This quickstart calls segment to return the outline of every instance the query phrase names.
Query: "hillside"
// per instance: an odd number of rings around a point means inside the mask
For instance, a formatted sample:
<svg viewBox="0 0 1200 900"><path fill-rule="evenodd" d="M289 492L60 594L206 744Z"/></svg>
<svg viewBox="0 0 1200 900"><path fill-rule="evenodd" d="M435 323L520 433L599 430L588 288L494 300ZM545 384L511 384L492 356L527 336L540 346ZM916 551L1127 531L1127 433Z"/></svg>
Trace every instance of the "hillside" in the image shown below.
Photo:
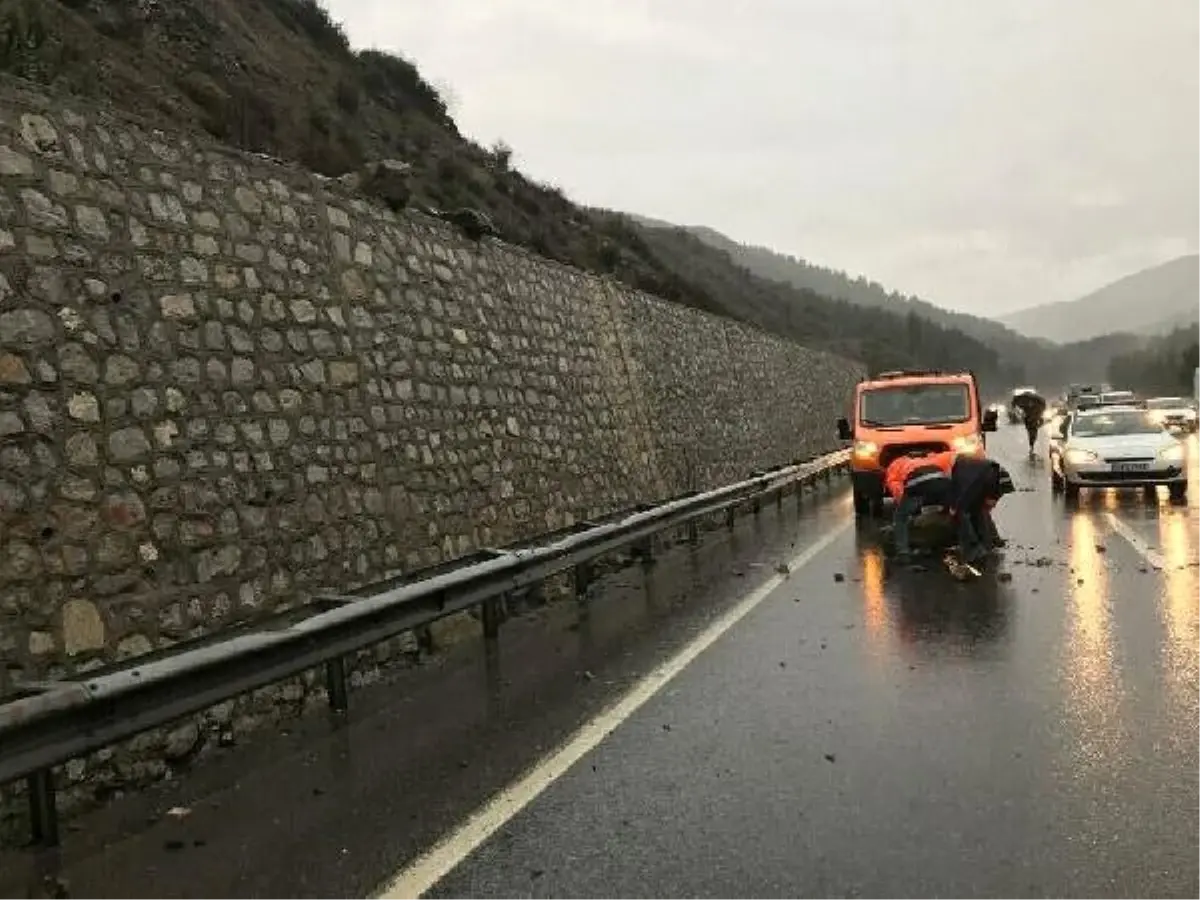
<svg viewBox="0 0 1200 900"><path fill-rule="evenodd" d="M730 257L759 277L781 282L828 297L845 300L857 306L915 314L945 328L958 330L998 351L1004 358L1017 361L1021 365L1035 364L1048 342L1033 339L991 319L948 310L916 297L889 290L875 281L825 267L761 246L742 244L708 226L683 226L685 230L710 246L728 253ZM648 229L674 229L682 226L635 215L634 220Z"/></svg>
<svg viewBox="0 0 1200 900"><path fill-rule="evenodd" d="M1192 395L1194 371L1200 363L1200 339L1195 325L1175 329L1166 334L1148 339L1136 350L1114 356L1108 367L1108 380L1113 384L1148 394Z"/></svg>
<svg viewBox="0 0 1200 900"><path fill-rule="evenodd" d="M548 257L618 279L664 298L748 322L808 345L854 355L874 368L914 365L971 366L999 388L1025 378L1027 360L993 336L985 342L962 331L933 308L917 307L891 313L826 298L819 288L757 277L742 261L683 232L642 228L625 215L577 207L555 188L535 182L511 167L508 147L482 148L460 135L442 99L410 62L389 53L355 50L316 0L0 0L0 70L85 97L101 99L171 127L204 132L224 142L295 162L331 177L352 173L371 159L400 159L412 165L412 204L436 211L470 207L488 214L500 237Z"/></svg>
<svg viewBox="0 0 1200 900"><path fill-rule="evenodd" d="M1150 335L1159 334L1200 319L1200 256L1188 255L1129 275L1075 300L1037 306L1001 317L1003 323L1024 333L1059 341L1090 338L1106 332L1121 331Z"/></svg>

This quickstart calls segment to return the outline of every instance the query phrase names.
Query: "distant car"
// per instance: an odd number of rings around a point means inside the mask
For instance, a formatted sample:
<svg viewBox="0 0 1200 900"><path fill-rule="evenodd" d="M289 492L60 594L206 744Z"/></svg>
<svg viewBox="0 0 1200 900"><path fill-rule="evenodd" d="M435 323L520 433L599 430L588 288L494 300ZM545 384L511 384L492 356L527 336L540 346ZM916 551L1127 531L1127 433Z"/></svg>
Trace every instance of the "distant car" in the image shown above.
<svg viewBox="0 0 1200 900"><path fill-rule="evenodd" d="M1136 396L1132 391L1124 390L1110 390L1099 393L1098 405L1108 407L1115 406L1138 406L1139 402Z"/></svg>
<svg viewBox="0 0 1200 900"><path fill-rule="evenodd" d="M1178 430L1195 433L1198 429L1198 419L1195 401L1182 397L1156 397L1147 399L1146 406L1152 417L1169 430Z"/></svg>
<svg viewBox="0 0 1200 900"><path fill-rule="evenodd" d="M1064 418L1056 436L1050 443L1051 488L1056 493L1065 493L1068 499L1077 499L1081 488L1110 488L1137 487L1152 490L1161 485L1167 486L1172 500L1178 502L1186 499L1188 484L1186 470L1186 449L1184 444L1165 429L1148 411L1130 405L1105 407L1077 411Z"/></svg>

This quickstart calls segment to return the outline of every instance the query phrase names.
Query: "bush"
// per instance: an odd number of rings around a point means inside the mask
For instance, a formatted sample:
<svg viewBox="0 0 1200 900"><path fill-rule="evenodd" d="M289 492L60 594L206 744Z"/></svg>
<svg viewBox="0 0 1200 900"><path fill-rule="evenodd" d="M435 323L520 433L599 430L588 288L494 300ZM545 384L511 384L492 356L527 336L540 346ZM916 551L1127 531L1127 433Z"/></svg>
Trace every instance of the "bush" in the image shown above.
<svg viewBox="0 0 1200 900"><path fill-rule="evenodd" d="M356 56L363 83L368 95L384 106L396 112L417 111L445 127L454 128L445 103L435 88L423 79L413 64L399 56L379 50L362 50Z"/></svg>
<svg viewBox="0 0 1200 900"><path fill-rule="evenodd" d="M266 4L276 17L293 31L307 36L321 48L339 54L349 54L350 50L348 38L340 24L334 21L318 0L266 0Z"/></svg>

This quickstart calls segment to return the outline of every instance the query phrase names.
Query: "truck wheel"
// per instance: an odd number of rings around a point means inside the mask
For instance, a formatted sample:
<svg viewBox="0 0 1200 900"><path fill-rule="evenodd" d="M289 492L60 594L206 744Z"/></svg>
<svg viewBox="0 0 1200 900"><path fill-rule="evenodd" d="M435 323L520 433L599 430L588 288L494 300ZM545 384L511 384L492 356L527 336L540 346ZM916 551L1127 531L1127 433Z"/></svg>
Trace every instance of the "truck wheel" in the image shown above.
<svg viewBox="0 0 1200 900"><path fill-rule="evenodd" d="M1062 493L1064 489L1064 482L1062 476L1058 473L1052 470L1051 469L1050 478L1051 493L1056 495Z"/></svg>
<svg viewBox="0 0 1200 900"><path fill-rule="evenodd" d="M853 501L856 517L863 518L870 518L872 515L872 506L871 499L857 488L853 490Z"/></svg>
<svg viewBox="0 0 1200 900"><path fill-rule="evenodd" d="M1064 487L1065 499L1070 503L1077 503L1080 495L1080 486L1065 479L1064 480Z"/></svg>
<svg viewBox="0 0 1200 900"><path fill-rule="evenodd" d="M1187 482L1182 482L1169 485L1169 496L1172 503L1182 503L1186 502L1187 496Z"/></svg>

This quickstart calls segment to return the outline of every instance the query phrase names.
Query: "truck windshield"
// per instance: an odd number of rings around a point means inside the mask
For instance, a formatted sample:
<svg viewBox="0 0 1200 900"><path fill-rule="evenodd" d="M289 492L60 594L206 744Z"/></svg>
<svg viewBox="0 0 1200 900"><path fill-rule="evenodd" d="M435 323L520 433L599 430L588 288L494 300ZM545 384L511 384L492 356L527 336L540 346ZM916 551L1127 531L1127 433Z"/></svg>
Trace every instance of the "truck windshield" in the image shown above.
<svg viewBox="0 0 1200 900"><path fill-rule="evenodd" d="M971 416L970 394L967 385L959 383L940 383L881 387L865 390L861 393L859 416L862 425L878 427L958 423L968 421Z"/></svg>

